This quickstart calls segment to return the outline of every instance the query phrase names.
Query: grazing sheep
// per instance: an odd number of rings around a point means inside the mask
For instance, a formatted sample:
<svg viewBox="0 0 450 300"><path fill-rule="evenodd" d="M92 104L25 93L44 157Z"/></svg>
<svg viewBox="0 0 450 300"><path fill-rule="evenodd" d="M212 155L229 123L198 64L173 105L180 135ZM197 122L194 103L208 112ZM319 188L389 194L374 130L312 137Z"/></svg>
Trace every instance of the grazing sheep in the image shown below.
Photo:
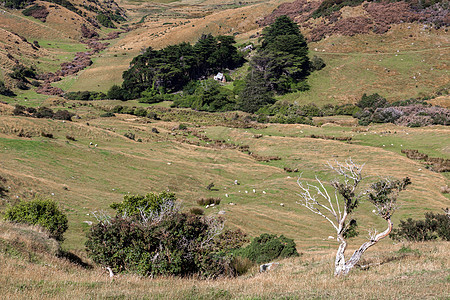
<svg viewBox="0 0 450 300"><path fill-rule="evenodd" d="M273 263L269 263L260 265L259 273L260 271L260 273L268 271L272 268L273 268L278 265L279 265L279 263L271 262Z"/></svg>

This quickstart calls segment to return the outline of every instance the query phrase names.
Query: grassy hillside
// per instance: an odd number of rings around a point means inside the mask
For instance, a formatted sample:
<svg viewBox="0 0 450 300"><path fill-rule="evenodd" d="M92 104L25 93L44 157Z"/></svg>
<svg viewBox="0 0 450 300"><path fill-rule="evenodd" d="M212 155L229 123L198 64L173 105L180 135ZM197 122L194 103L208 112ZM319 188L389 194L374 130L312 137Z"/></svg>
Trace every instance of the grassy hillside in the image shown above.
<svg viewBox="0 0 450 300"><path fill-rule="evenodd" d="M0 222L0 291L5 298L63 299L68 298L232 299L375 298L449 298L450 270L448 242L397 243L387 238L366 252L365 261L377 265L365 271L356 269L345 279L334 278L332 267L337 241L326 238L334 233L328 223L298 204L298 177L312 183L316 175L328 182L334 178L326 163L352 158L356 163L364 163L365 186L380 178L411 178L413 184L399 196L399 207L393 218L395 226L404 218L422 218L425 212L439 212L450 204L450 194L441 192L442 187L450 185L450 174L431 171L420 161L410 159L400 152L404 149L416 149L432 157L450 159L449 128L444 126L413 128L384 124L357 126L357 120L347 116L314 118L316 126L251 123L241 112L210 113L170 108L168 102L151 106L133 101L70 101L58 96L39 95L32 89L23 91L15 89L16 97L0 96L0 178L9 191L0 201L0 212L16 201L40 196L55 200L68 216L69 226L61 249L43 233L28 228ZM282 234L295 240L300 257L281 261L279 267L272 272L259 274L256 268L236 279L200 280L194 278L164 278L152 279L122 274L111 281L104 269L73 264L75 254L89 264L84 243L91 224L97 222L93 212L112 213L110 205L123 199L124 195L166 191L174 191L184 211L198 206L196 202L200 197L221 197L221 204L205 210L206 215L224 215L227 228L240 228L252 237L264 233ZM437 91L449 89L450 40L445 29L426 28L418 24L396 24L385 34L334 35L309 44L310 54L322 57L328 66L308 77L311 90L277 97L282 100L316 105L351 103L360 99L363 93L378 93L390 101L434 95ZM261 29L257 23L284 1L250 1L243 3L232 1L118 1L127 12L132 30L109 42L108 48L92 56L93 65L52 85L68 91L107 91L112 85L121 83L122 72L128 68L130 61L146 47L160 48L184 41L193 42L204 33L235 35L238 44L249 41L256 43ZM88 22L73 11L47 4L52 13L46 22L23 16L19 11L8 9L0 15L0 79L10 85L8 74L17 60L28 66L34 65L40 73L58 71L62 62L71 61L77 53L89 50L80 40L79 26ZM368 201L362 203L355 216L358 220L360 235L349 242L349 252L367 239L367 230L384 230L385 224L373 212ZM76 115L72 122L12 115L15 104L68 110ZM100 117L117 105L148 108L158 116L157 120L121 114L110 117ZM444 95L432 101L449 108L449 97ZM101 39L114 30L102 28L99 32ZM232 75L243 77L247 71L244 66ZM278 160L258 161L258 157L272 157ZM331 137L348 137L349 141L332 140ZM297 173L287 173L284 168L299 169ZM35 49L30 45L35 41L41 46ZM79 8L83 1L74 1ZM214 189L206 189L213 182Z"/></svg>
<svg viewBox="0 0 450 300"><path fill-rule="evenodd" d="M395 217L421 217L425 211L436 211L448 204L448 196L440 194L440 187L448 183L448 178L428 170L419 162L408 159L400 153L401 149L417 149L432 156L448 158L450 154L446 137L449 133L446 127L418 129L396 127L392 125L379 125L368 128L343 127L331 124L320 127L301 125L271 125L257 129L233 128L232 113L221 117L223 121L207 113L160 113L162 120L149 123L147 119L124 115L108 118L97 118L103 103L102 100L90 106L77 109L82 119L76 122L68 122L1 115L0 151L4 159L0 171L11 187L11 200L37 193L57 200L68 214L70 225L65 246L69 249L83 249L84 234L88 228L84 221L95 221L91 212L99 210L108 210L110 204L121 200L124 194L154 192L168 189L176 193L186 209L194 205L198 198L206 196L222 197L223 205L207 212L213 214L225 209L228 226L241 228L253 235L265 232L282 233L302 244L321 243L322 238L332 233L327 224L311 215L296 203L298 189L296 182L298 174L285 173L283 167L300 168L304 178L311 179L316 174L330 179L334 176L325 167L326 161L351 159L366 164L365 173L369 181L379 176L396 178L411 176L413 187L401 195L402 208ZM251 152L261 156L277 156L282 159L266 163L257 161L249 155L238 150L215 146L200 140L195 135L196 131L214 140L225 140L228 144L248 145ZM310 138L310 134L353 137L352 143ZM365 203L361 216L370 226L380 224L374 216L364 217L371 207ZM188 124L188 131L176 129L180 123ZM123 135L128 132L135 134L135 140L130 140ZM205 188L212 181L217 190L209 191ZM42 137L42 133L53 133L54 139ZM66 136L74 137L76 141L67 141ZM254 138L254 134L263 134L262 138ZM157 128L160 133L153 133L151 128ZM237 206L228 206L228 202L235 202ZM242 184L237 186L233 184L236 179ZM31 138L17 137L20 133Z"/></svg>
<svg viewBox="0 0 450 300"><path fill-rule="evenodd" d="M2 295L8 298L83 299L102 298L147 299L307 299L325 298L342 299L357 297L365 299L382 297L400 299L423 298L449 298L449 275L450 267L448 260L449 248L444 242L432 242L427 244L391 245L384 245L376 251L367 253L368 258L366 262L385 263L380 266L373 267L366 271L356 270L343 280L332 276L331 263L334 259L332 255L323 251L308 251L298 258L283 260L274 272L260 273L254 270L241 278L213 280L198 280L190 278L163 278L157 279L143 278L131 275L122 275L111 280L105 270L99 269L90 270L72 265L67 261L50 257L31 264L20 257L6 256L1 260L2 274L0 278ZM25 268L27 272L16 272ZM333 246L334 242L327 242Z"/></svg>

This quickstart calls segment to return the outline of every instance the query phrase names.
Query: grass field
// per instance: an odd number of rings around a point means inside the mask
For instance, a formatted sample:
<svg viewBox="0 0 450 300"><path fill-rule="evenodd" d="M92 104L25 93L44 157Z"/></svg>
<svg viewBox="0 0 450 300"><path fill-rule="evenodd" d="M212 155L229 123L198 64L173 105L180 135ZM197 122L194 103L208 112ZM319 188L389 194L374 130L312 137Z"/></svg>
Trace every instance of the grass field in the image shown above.
<svg viewBox="0 0 450 300"><path fill-rule="evenodd" d="M38 241L45 240L42 235L0 222L0 292L5 299L90 299L94 298L133 299L351 299L450 299L450 267L448 242L438 241L427 243L395 243L387 238L369 250L363 258L368 262L381 264L365 271L356 269L346 278L334 278L332 274L337 241L326 238L334 233L329 224L298 204L298 177L311 183L316 175L328 182L335 177L326 164L351 158L358 163L364 163L365 186L380 178L411 178L413 184L399 196L399 207L393 218L395 226L404 218L423 218L424 212L439 212L450 204L450 194L442 194L441 188L450 184L450 174L432 172L421 162L406 158L401 149L416 149L432 157L450 158L449 128L444 126L413 128L384 124L361 127L353 117L326 117L313 119L318 126L244 123L245 114L233 112L217 114L170 108L169 101L150 106L160 119L154 120L123 114L107 117L99 116L117 105L144 107L148 105L134 101L71 101L58 97L39 95L30 90L18 92L17 98L0 96L0 105L0 174L9 192L0 202L0 211L20 199L31 199L36 196L53 199L68 216L69 224L62 247L89 263L84 246L90 222L97 222L92 212L101 211L111 214L110 204L121 201L125 195L169 190L175 193L185 211L197 206L196 200L202 197L221 197L221 204L205 210L207 215L216 215L223 210L227 228L240 228L252 237L264 233L282 234L295 240L300 257L281 261L279 267L272 272L259 274L256 268L241 277L216 280L168 277L153 279L123 274L111 280L101 267L84 268L41 251L40 245L28 244L27 236L35 234ZM363 93L379 93L390 101L432 95L438 90L449 86L450 39L445 30L423 29L419 25L404 24L394 26L386 35L333 36L310 45L310 54L322 57L328 66L309 77L310 91L285 95L278 98L303 104L340 104L358 101ZM118 1L128 10L131 25L146 16L144 21L133 30L112 41L108 49L94 56L92 66L53 85L69 91L106 91L114 84L120 84L122 73L143 48L151 46L157 49L183 41L194 42L202 33L233 34L241 44L261 30L255 22L284 1L248 1L242 5L235 1L197 0L126 1ZM10 26L19 20L26 23L17 33L39 41L43 55L36 62L39 71L56 71L62 62L72 60L76 51L86 51L85 45L75 40L76 31L64 29L63 17L45 23L21 16L19 12L9 12L0 16L3 26ZM79 116L72 122L11 116L14 104L67 109ZM350 241L349 252L365 241L370 229L384 230L385 224L373 214L371 204L364 200L356 213L360 235ZM275 156L281 159L261 163L247 153L238 150L232 145L248 145L250 152L260 156ZM347 142L310 137L312 135L353 138ZM247 70L245 65L232 76L243 78ZM285 168L299 168L299 173L286 173ZM19 252L20 247L29 247L33 252ZM134 141L124 136L129 133L136 135ZM210 141L200 140L199 134L206 136ZM205 188L214 182L214 190ZM186 130L179 129L180 124L187 126ZM216 140L225 141L219 147Z"/></svg>
<svg viewBox="0 0 450 300"><path fill-rule="evenodd" d="M179 121L154 121L150 123L144 119L125 115L109 118L97 118L100 106L95 103L92 107L84 106L77 109L83 119L77 122L67 122L7 116L0 117L0 153L4 159L0 171L12 186L11 197L29 197L35 193L57 200L69 215L70 226L64 246L68 249L82 250L85 231L89 228L83 221L95 221L90 213L97 210L108 210L110 204L121 200L124 194L157 192L168 189L176 193L186 209L195 205L196 199L207 196L222 197L223 205L207 212L213 214L225 209L228 226L241 228L253 235L268 231L289 236L299 243L321 243L321 237L331 234L330 228L296 204L298 188L296 182L298 174L290 174L283 171L284 167L299 168L306 179L311 179L317 174L330 180L333 176L325 166L326 162L351 158L366 165L366 174L369 182L379 176L399 178L410 175L414 184L411 189L402 194L401 208L396 215L396 221L401 217L421 217L425 211L436 211L448 204L449 198L438 191L449 181L445 176L427 170L418 162L407 159L399 151L405 148L413 148L435 157L450 157L448 145L445 138L449 130L444 127L419 129L401 128L391 125L380 125L358 132L358 127L343 127L331 124L320 127L301 125L272 125L259 129L243 129L201 124L197 121ZM216 148L204 143L200 147L183 143L186 132L174 129L182 122L216 140L224 140L229 143L249 145L251 151L262 156L279 156L282 160L265 163L256 161L247 154L235 150ZM352 143L309 138L310 134L353 137ZM375 217L363 215L372 209L366 203L361 210L361 218L371 226L381 225ZM196 117L206 122L215 115L205 113ZM139 142L123 137L126 132L133 132ZM33 138L17 138L19 131L29 133ZM54 134L54 140L41 137L41 132ZM209 191L205 188L213 181L217 190ZM75 142L66 140L66 134L76 138ZM151 128L158 128L159 134L152 133ZM261 139L252 138L256 134L263 134ZM192 141L199 140L194 136L186 135ZM242 184L237 186L232 183L237 179ZM235 202L237 206L228 206L228 202Z"/></svg>

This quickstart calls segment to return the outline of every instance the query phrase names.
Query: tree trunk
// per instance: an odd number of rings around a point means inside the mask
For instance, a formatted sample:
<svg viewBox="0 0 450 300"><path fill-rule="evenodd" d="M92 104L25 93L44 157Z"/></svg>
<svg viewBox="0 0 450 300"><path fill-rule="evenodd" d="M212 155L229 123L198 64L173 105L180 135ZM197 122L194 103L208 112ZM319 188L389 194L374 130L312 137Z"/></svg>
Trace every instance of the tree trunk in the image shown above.
<svg viewBox="0 0 450 300"><path fill-rule="evenodd" d="M336 255L335 268L335 273L334 271L335 276L347 275L350 271L360 260L365 251L369 248L375 244L380 240L389 235L393 227L393 225L390 219L387 219L388 224L388 228L383 232L378 234L374 238L367 242L361 245L359 249L355 251L349 260L345 263L344 251L345 253L346 243L342 235L338 235L338 239L341 243L338 250Z"/></svg>

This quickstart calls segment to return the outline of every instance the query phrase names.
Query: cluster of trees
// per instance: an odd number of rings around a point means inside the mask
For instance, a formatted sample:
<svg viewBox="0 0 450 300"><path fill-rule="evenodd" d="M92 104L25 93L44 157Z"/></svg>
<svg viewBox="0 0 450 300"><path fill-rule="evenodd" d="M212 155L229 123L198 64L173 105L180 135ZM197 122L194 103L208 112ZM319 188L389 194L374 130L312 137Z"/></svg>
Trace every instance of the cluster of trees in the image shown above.
<svg viewBox="0 0 450 300"><path fill-rule="evenodd" d="M273 24L264 28L262 33L261 46L252 58L250 62L250 69L246 79L244 87L240 94L238 105L239 109L246 112L254 113L266 105L276 103L273 97L275 92L281 94L300 90L300 91L308 89L308 85L305 81L311 70L311 66L308 54L308 46L296 23L286 16L279 16Z"/></svg>
<svg viewBox="0 0 450 300"><path fill-rule="evenodd" d="M144 53L134 58L132 61L129 69L123 73L123 82L122 87L113 86L108 93L108 97L121 100L134 99L141 97L141 93L145 91L150 93L146 95L169 93L179 91L188 83L193 80L201 79L225 69L232 69L242 65L244 61L243 57L234 45L235 41L233 36L221 36L215 37L210 34L207 35L202 35L195 45L185 43L169 46L160 50L155 50L151 48L147 48Z"/></svg>
<svg viewBox="0 0 450 300"><path fill-rule="evenodd" d="M203 35L194 46L184 43L167 47L161 50L156 50L149 48L142 54L134 58L129 69L123 73L124 83L120 86L115 85L108 91L107 98L124 100L140 98L142 102L153 103L168 100L173 101L173 107L189 107L197 110L214 111L240 110L253 113L262 107L275 103L274 95L309 89L306 79L310 72L325 67L324 61L316 57L311 62L308 57L308 47L305 39L294 22L286 16L280 16L274 23L263 30L261 41L261 45L250 60L248 76L243 80L235 81L233 89L228 89L211 80L205 80L208 76L227 69L233 69L242 65L244 61L243 54L234 46L235 40L230 36L221 36ZM183 94L178 96L168 94L182 90Z"/></svg>

